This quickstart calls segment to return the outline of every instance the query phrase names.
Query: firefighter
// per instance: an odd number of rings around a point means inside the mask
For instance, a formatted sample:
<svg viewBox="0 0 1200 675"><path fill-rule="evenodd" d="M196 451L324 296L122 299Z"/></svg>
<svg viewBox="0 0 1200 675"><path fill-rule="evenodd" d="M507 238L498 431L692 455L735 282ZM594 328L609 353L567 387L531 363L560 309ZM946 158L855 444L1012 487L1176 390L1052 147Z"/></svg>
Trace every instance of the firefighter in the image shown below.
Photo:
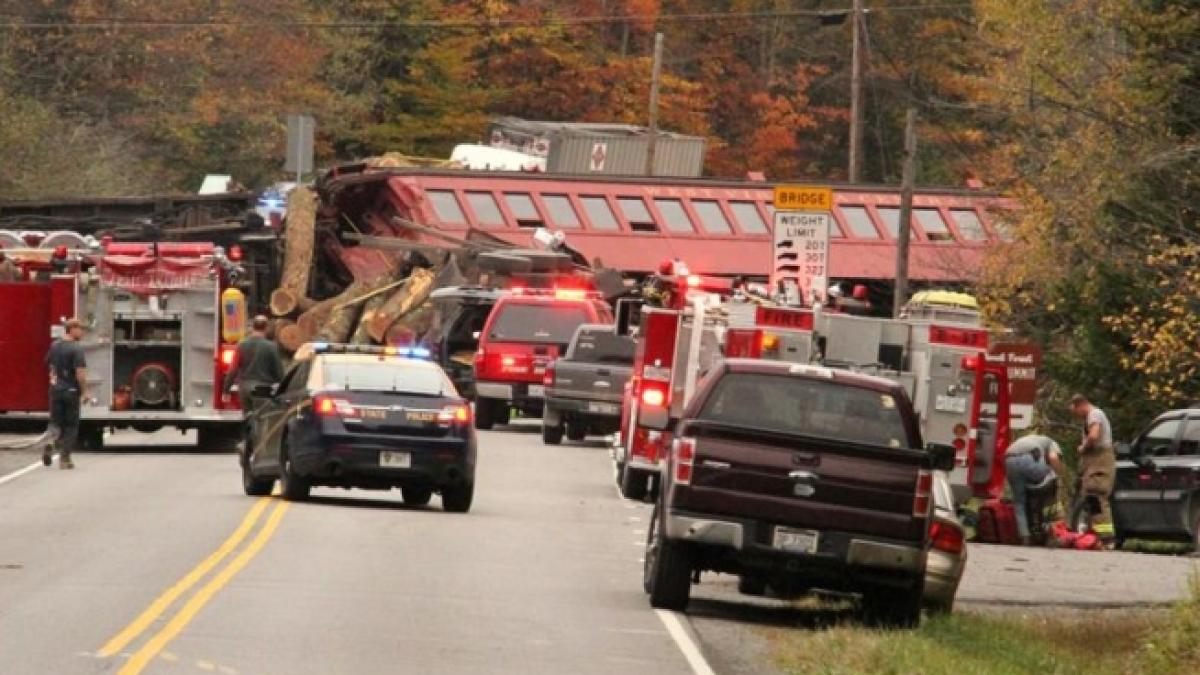
<svg viewBox="0 0 1200 675"><path fill-rule="evenodd" d="M242 409L248 419L257 409L259 402L255 397L253 391L256 386L266 384L276 385L283 377L283 364L278 348L266 335L271 325L269 319L261 314L252 319L252 332L238 344L234 365L226 375L223 390L227 396L236 382Z"/></svg>
<svg viewBox="0 0 1200 675"><path fill-rule="evenodd" d="M1113 490L1115 475L1115 454L1110 423L1104 411L1094 405L1083 395L1077 394L1071 398L1071 410L1074 415L1084 420L1084 428L1081 442L1078 448L1079 460L1079 486L1086 498L1091 515L1090 522L1092 529L1108 549L1116 539L1109 499Z"/></svg>
<svg viewBox="0 0 1200 675"><path fill-rule="evenodd" d="M1057 494L1057 475L1063 475L1060 446L1052 439L1040 434L1029 434L1012 443L1007 449L1005 455L1006 478L1012 493L1015 518L1021 545L1029 545L1032 539L1030 520L1034 521L1034 527L1041 535L1042 515L1049 501L1055 499Z"/></svg>
<svg viewBox="0 0 1200 675"><path fill-rule="evenodd" d="M58 433L53 445L44 447L42 459L44 465L50 466L52 449L56 446L59 453L61 469L74 469L72 455L78 438L81 408L81 401L87 398L86 359L80 342L84 333L83 323L76 319L70 319L65 324L65 336L51 345L45 360L49 370L50 426Z"/></svg>
<svg viewBox="0 0 1200 675"><path fill-rule="evenodd" d="M21 280L21 271L12 260L8 259L3 249L3 245L0 245L0 282L13 282Z"/></svg>

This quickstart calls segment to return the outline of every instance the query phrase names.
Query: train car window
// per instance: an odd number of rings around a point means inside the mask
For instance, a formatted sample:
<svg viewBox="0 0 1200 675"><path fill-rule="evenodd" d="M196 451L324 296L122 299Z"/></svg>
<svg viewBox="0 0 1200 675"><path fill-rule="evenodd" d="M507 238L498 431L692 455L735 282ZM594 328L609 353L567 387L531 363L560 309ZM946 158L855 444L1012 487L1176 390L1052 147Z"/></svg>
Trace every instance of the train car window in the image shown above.
<svg viewBox="0 0 1200 675"><path fill-rule="evenodd" d="M718 202L710 200L693 200L692 205L698 215L705 230L711 234L732 234L732 229Z"/></svg>
<svg viewBox="0 0 1200 675"><path fill-rule="evenodd" d="M504 198L509 210L516 219L519 227L528 228L542 227L544 223L531 198L528 194L520 193L505 193Z"/></svg>
<svg viewBox="0 0 1200 675"><path fill-rule="evenodd" d="M731 201L729 204L735 220L739 228L743 233L750 234L764 234L769 231L756 206L753 202Z"/></svg>
<svg viewBox="0 0 1200 675"><path fill-rule="evenodd" d="M941 242L949 242L954 240L953 236L938 210L934 208L919 208L914 210L914 215L924 231L926 236L930 241Z"/></svg>
<svg viewBox="0 0 1200 675"><path fill-rule="evenodd" d="M878 207L877 209L889 235L893 239L897 239L899 230L899 215L900 209L896 207ZM912 222L910 220L910 238L915 239L915 230L912 226Z"/></svg>
<svg viewBox="0 0 1200 675"><path fill-rule="evenodd" d="M949 212L962 238L967 241L986 241L989 237L978 215L974 210L968 209L954 209Z"/></svg>
<svg viewBox="0 0 1200 675"><path fill-rule="evenodd" d="M618 230L619 226L615 217L605 198L597 196L592 197L586 196L580 198L591 224L592 228L598 230Z"/></svg>
<svg viewBox="0 0 1200 675"><path fill-rule="evenodd" d="M655 199L655 204L662 215L667 229L673 232L684 232L691 233L695 231L694 227L680 200L676 199Z"/></svg>
<svg viewBox="0 0 1200 675"><path fill-rule="evenodd" d="M880 235L864 206L839 206L843 218L856 238L865 239L879 239Z"/></svg>
<svg viewBox="0 0 1200 675"><path fill-rule="evenodd" d="M566 195L543 195L542 200L545 205L552 224L562 228L577 228L581 227L579 217L569 199Z"/></svg>
<svg viewBox="0 0 1200 675"><path fill-rule="evenodd" d="M618 197L617 201L622 214L629 223L632 230L642 232L658 232L658 227L642 199L638 197Z"/></svg>
<svg viewBox="0 0 1200 675"><path fill-rule="evenodd" d="M479 224L488 227L504 227L506 223L497 203L492 194L487 192L467 192L466 195L468 204L475 214Z"/></svg>
<svg viewBox="0 0 1200 675"><path fill-rule="evenodd" d="M467 221L456 196L452 191L444 190L429 190L427 194L439 221L446 224L465 225Z"/></svg>

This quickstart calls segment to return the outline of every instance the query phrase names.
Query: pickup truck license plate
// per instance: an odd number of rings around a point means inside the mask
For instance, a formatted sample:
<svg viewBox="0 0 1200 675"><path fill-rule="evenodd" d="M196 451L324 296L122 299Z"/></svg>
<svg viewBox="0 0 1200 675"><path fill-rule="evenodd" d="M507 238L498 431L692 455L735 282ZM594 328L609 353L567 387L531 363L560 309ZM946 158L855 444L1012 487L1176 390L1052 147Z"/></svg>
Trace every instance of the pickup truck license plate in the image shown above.
<svg viewBox="0 0 1200 675"><path fill-rule="evenodd" d="M603 414L615 414L619 412L619 410L616 404L600 402L589 402L587 405L588 412Z"/></svg>
<svg viewBox="0 0 1200 675"><path fill-rule="evenodd" d="M533 397L544 397L545 393L544 386L542 385L530 385L528 388L528 396Z"/></svg>
<svg viewBox="0 0 1200 675"><path fill-rule="evenodd" d="M959 414L965 413L967 408L967 400L965 397L938 395L935 401L935 410L942 412L958 413Z"/></svg>
<svg viewBox="0 0 1200 675"><path fill-rule="evenodd" d="M380 451L380 466L387 468L411 468L411 454L408 452L392 451Z"/></svg>
<svg viewBox="0 0 1200 675"><path fill-rule="evenodd" d="M780 550L797 553L815 554L818 549L818 532L809 530L799 530L777 526L774 531L773 542L773 547Z"/></svg>

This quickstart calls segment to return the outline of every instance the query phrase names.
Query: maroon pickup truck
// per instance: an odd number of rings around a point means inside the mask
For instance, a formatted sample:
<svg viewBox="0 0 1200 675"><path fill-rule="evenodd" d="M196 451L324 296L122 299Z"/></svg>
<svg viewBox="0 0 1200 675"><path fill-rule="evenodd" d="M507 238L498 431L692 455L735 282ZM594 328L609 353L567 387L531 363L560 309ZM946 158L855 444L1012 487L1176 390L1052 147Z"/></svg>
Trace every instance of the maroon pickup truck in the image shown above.
<svg viewBox="0 0 1200 675"><path fill-rule="evenodd" d="M783 598L817 589L860 594L865 615L878 625L913 626L919 622L932 502L932 472L953 462L953 447L922 446L917 419L905 390L893 381L852 372L778 362L732 359L715 365L678 421L673 419L676 438L663 475L647 541L644 584L654 608L686 610L693 581L703 570L738 575L740 592L757 595L769 588Z"/></svg>

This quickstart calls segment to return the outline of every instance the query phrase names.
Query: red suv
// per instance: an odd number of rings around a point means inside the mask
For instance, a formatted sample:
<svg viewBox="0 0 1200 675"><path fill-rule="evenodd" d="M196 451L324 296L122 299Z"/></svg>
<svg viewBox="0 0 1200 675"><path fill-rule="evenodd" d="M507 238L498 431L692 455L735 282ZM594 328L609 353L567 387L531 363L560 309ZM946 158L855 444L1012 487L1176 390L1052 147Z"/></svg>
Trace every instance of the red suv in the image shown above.
<svg viewBox="0 0 1200 675"><path fill-rule="evenodd" d="M476 397L475 423L477 428L485 430L508 422L510 409L514 408L534 416L541 416L544 394L543 378L549 364L565 351L577 328L582 324L613 323L611 308L596 293L582 290L517 291L498 300L483 329L474 362Z"/></svg>

